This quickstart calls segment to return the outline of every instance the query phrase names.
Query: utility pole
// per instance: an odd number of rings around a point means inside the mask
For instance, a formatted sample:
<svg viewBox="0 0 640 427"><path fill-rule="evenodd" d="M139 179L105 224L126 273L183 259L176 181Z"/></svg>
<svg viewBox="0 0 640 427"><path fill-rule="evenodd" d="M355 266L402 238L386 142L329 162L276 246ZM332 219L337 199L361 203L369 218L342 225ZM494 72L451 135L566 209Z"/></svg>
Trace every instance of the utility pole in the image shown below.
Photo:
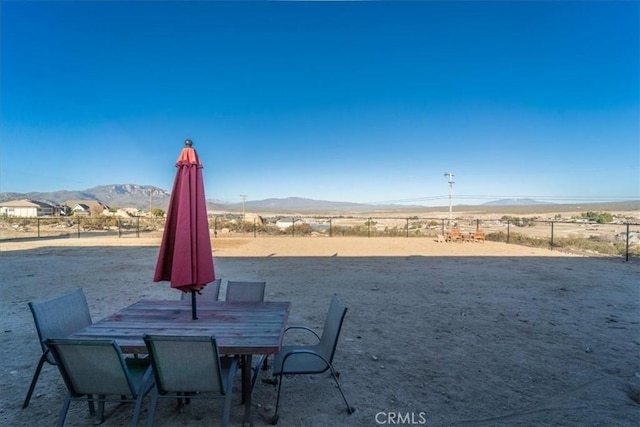
<svg viewBox="0 0 640 427"><path fill-rule="evenodd" d="M244 225L245 219L245 202L247 198L247 195L240 195L240 196L242 200L242 221Z"/></svg>
<svg viewBox="0 0 640 427"><path fill-rule="evenodd" d="M454 178L454 174L450 172L447 172L443 175L448 178L449 190L449 227L452 228L452 198L453 190Z"/></svg>

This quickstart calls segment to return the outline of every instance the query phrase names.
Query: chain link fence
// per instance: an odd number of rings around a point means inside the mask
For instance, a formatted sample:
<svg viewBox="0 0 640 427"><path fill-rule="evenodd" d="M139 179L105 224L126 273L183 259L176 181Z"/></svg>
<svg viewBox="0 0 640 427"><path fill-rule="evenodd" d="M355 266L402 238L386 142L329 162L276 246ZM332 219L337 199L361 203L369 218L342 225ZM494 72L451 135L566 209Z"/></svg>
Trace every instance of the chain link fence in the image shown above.
<svg viewBox="0 0 640 427"><path fill-rule="evenodd" d="M345 237L354 236L376 238L390 237L423 238L441 241L454 226L465 236L480 230L484 231L485 240L568 251L588 255L630 257L640 258L640 223L618 220L611 223L599 223L583 219L561 220L546 220L510 217L494 218L464 218L450 219L424 217L324 216L288 216L266 217L255 215L249 218L236 214L210 216L209 220L212 238L288 236L295 237ZM145 217L122 218L106 216L92 217L48 217L28 218L0 217L0 240L44 238L82 238L96 236L111 236L119 238L140 237L144 235L161 235L165 222L165 218ZM474 242L474 239L461 239L460 243Z"/></svg>

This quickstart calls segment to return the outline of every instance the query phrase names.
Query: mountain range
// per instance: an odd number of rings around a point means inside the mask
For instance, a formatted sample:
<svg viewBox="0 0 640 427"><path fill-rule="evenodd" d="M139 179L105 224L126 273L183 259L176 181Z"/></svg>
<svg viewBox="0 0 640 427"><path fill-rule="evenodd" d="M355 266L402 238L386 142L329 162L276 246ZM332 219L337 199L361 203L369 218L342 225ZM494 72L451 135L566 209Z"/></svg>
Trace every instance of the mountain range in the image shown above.
<svg viewBox="0 0 640 427"><path fill-rule="evenodd" d="M170 193L160 188L148 185L128 184L115 184L113 185L104 185L78 191L68 190L62 190L54 192L32 192L26 193L4 192L0 193L0 202L23 199L27 199L45 202L52 204L63 204L67 201L92 200L99 201L113 208L120 208L131 207L146 211L156 207L166 211L170 200ZM297 197L289 197L247 201L243 203L228 203L212 200L207 201L208 209L214 211L240 212L244 209L256 212L314 212L335 213L356 212L424 210L425 206L389 204L368 204L319 200ZM535 206L550 205L555 207L559 205L528 199L502 199L485 203L481 205L467 206L456 205L456 211L462 208L478 210L486 208ZM449 207L428 207L429 210L436 211L447 210ZM633 202L623 202L627 205L634 204L637 209L637 201ZM581 207L585 208L586 204L582 202ZM607 203L599 203L598 205L607 205Z"/></svg>
<svg viewBox="0 0 640 427"><path fill-rule="evenodd" d="M0 193L0 202L12 200L27 199L45 202L52 204L63 204L67 201L92 200L99 201L110 207L131 207L147 211L153 208L167 209L170 199L170 192L154 186L131 184L115 184L99 186L79 191L63 190L52 192L34 192L24 193L6 192ZM300 211L361 211L365 210L397 208L397 205L373 205L358 203L326 201L309 199L297 197L273 198L262 200L248 201L244 203L226 203L213 200L207 200L208 210L235 211L248 210L289 211L293 210Z"/></svg>

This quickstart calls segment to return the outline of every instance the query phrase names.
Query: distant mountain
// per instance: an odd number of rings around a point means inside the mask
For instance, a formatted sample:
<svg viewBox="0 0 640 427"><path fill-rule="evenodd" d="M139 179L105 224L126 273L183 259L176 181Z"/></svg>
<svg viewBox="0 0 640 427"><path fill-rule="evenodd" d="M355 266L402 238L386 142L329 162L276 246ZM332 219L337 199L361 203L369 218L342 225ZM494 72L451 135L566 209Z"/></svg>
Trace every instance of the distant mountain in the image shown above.
<svg viewBox="0 0 640 427"><path fill-rule="evenodd" d="M85 191L94 195L99 200L111 207L133 207L147 211L151 208L158 208L166 210L168 206L170 198L170 193L157 187L151 186L131 184L118 184L114 185L107 185L94 187Z"/></svg>
<svg viewBox="0 0 640 427"><path fill-rule="evenodd" d="M0 202L23 199L28 199L55 204L62 204L68 201L92 200L101 202L113 208L126 208L131 207L146 211L150 208L159 208L166 211L170 200L170 193L155 186L131 184L115 184L99 186L79 191L35 192L25 193L5 192L0 194ZM413 205L385 204L372 204L319 200L295 197L245 201L244 209L255 213L302 214L335 215L371 213L378 212L396 212L400 214L409 212L438 211L446 210L446 207L428 207ZM545 209L563 210L572 209L639 209L639 201L588 204L583 202L579 204L560 205L524 198L521 199L504 199L487 202L481 205L454 205L456 212L472 211L501 212L523 210L530 206ZM226 203L215 200L207 200L208 209L212 211L241 213L243 208L242 203Z"/></svg>
<svg viewBox="0 0 640 427"><path fill-rule="evenodd" d="M524 198L522 199L502 199L488 202L481 204L484 206L522 206L541 205L554 204L547 202L539 201L532 199Z"/></svg>
<svg viewBox="0 0 640 427"><path fill-rule="evenodd" d="M245 209L257 211L286 211L309 212L346 211L357 211L370 210L381 207L376 205L348 202L342 202L318 200L296 197L290 197L286 198L272 198L254 201L248 201L244 203ZM237 209L242 209L242 203L232 203L225 206Z"/></svg>
<svg viewBox="0 0 640 427"><path fill-rule="evenodd" d="M21 199L28 199L46 202L52 204L62 204L70 200L78 201L83 200L92 200L99 201L111 207L132 207L148 211L150 206L166 210L168 206L170 198L170 194L166 191L156 187L150 186L131 184L116 184L93 187L89 189L78 191L72 191L64 190L53 192L5 193L0 193L0 202Z"/></svg>

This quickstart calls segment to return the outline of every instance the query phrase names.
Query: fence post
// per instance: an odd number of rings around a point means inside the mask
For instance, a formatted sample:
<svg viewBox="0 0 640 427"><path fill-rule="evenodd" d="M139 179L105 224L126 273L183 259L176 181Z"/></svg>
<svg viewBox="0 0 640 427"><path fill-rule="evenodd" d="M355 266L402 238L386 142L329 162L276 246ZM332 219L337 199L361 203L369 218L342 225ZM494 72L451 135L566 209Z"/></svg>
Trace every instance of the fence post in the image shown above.
<svg viewBox="0 0 640 427"><path fill-rule="evenodd" d="M479 229L480 221L480 219L476 219L476 231L480 230Z"/></svg>
<svg viewBox="0 0 640 427"><path fill-rule="evenodd" d="M295 237L295 217L292 217L292 237Z"/></svg>
<svg viewBox="0 0 640 427"><path fill-rule="evenodd" d="M445 234L445 221L443 218L441 221L441 235L444 236Z"/></svg>
<svg viewBox="0 0 640 427"><path fill-rule="evenodd" d="M370 232L371 222L371 218L368 218L367 226L368 236L369 238L370 236Z"/></svg>
<svg viewBox="0 0 640 427"><path fill-rule="evenodd" d="M329 234L331 238L332 236L332 217L330 217L329 220Z"/></svg>
<svg viewBox="0 0 640 427"><path fill-rule="evenodd" d="M257 237L256 223L256 219L254 216L253 224L254 238Z"/></svg>
<svg viewBox="0 0 640 427"><path fill-rule="evenodd" d="M121 220L118 216L117 220L118 230L118 238L121 238L122 234L121 225Z"/></svg>
<svg viewBox="0 0 640 427"><path fill-rule="evenodd" d="M551 240L550 242L551 250L553 250L554 244L554 221L551 221Z"/></svg>
<svg viewBox="0 0 640 427"><path fill-rule="evenodd" d="M139 222L140 218L141 217L137 216L136 219L136 237L140 238L140 226Z"/></svg>
<svg viewBox="0 0 640 427"><path fill-rule="evenodd" d="M37 237L40 238L40 219L38 216L37 221Z"/></svg>
<svg viewBox="0 0 640 427"><path fill-rule="evenodd" d="M625 257L625 261L629 262L629 248L630 232L629 223L627 223L626 226L626 242Z"/></svg>
<svg viewBox="0 0 640 427"><path fill-rule="evenodd" d="M77 234L78 240L80 237L80 228L81 218L83 218L79 216L77 217L78 221Z"/></svg>
<svg viewBox="0 0 640 427"><path fill-rule="evenodd" d="M507 220L507 239L506 243L509 244L510 236L510 220Z"/></svg>
<svg viewBox="0 0 640 427"><path fill-rule="evenodd" d="M409 235L409 218L406 218L406 236L408 239Z"/></svg>
<svg viewBox="0 0 640 427"><path fill-rule="evenodd" d="M217 216L214 216L214 238L217 238Z"/></svg>

